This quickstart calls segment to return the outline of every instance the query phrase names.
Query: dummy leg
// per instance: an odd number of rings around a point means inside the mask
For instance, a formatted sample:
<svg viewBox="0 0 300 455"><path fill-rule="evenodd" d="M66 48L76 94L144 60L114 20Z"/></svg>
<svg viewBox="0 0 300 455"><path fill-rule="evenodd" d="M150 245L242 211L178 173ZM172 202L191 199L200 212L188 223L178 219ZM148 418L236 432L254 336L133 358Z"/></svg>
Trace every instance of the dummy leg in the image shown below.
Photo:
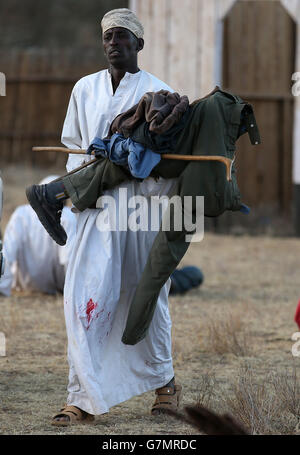
<svg viewBox="0 0 300 455"><path fill-rule="evenodd" d="M119 166L114 164L106 158L99 158L98 161L73 174L68 174L62 178L62 182L74 205L80 212L88 208L95 208L98 198L102 196L104 192L132 178L129 173Z"/></svg>
<svg viewBox="0 0 300 455"><path fill-rule="evenodd" d="M102 196L104 191L110 189L123 182L130 179L129 174L120 167L112 163L107 158L99 158L98 161L74 173L65 175L58 180L45 185L34 185L26 189L26 195L30 204L35 211L39 219L51 237L60 245L65 245L67 238L66 233L60 223L61 213L64 200L70 198L75 207L80 211L90 208L96 208L96 204L99 197Z"/></svg>

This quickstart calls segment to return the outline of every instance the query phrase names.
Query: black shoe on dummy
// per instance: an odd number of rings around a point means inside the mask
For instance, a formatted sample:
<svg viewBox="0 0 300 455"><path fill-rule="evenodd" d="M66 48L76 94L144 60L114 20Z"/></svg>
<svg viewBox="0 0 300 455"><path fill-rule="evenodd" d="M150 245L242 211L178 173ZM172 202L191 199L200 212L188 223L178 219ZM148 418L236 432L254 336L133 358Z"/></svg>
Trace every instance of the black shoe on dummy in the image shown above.
<svg viewBox="0 0 300 455"><path fill-rule="evenodd" d="M46 185L34 185L27 188L26 193L27 198L31 206L36 213L40 221L49 234L57 244L61 245L65 245L67 240L67 235L64 229L61 225L60 222L62 210L64 205L62 201L58 200L50 203L46 195Z"/></svg>

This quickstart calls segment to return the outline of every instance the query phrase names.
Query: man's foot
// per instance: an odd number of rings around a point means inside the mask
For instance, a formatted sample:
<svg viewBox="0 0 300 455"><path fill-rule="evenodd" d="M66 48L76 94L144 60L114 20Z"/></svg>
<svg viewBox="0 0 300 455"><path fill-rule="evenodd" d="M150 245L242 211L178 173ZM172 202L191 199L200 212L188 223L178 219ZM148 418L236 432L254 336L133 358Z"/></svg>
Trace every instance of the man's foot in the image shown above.
<svg viewBox="0 0 300 455"><path fill-rule="evenodd" d="M90 423L94 421L94 416L84 411L77 407L71 405L67 405L59 411L60 412L53 417L51 424L55 426L68 426L72 424L81 423Z"/></svg>
<svg viewBox="0 0 300 455"><path fill-rule="evenodd" d="M155 416L160 414L167 413L170 409L174 411L178 410L181 398L182 390L182 386L175 384L174 377L170 382L163 387L160 388L155 391L156 396L156 400L151 409L151 414Z"/></svg>
<svg viewBox="0 0 300 455"><path fill-rule="evenodd" d="M36 213L40 221L51 237L60 245L65 245L67 240L67 235L60 223L61 214L63 207L63 203L60 199L54 202L49 202L46 195L46 185L34 185L27 188L26 193L27 198L31 206Z"/></svg>

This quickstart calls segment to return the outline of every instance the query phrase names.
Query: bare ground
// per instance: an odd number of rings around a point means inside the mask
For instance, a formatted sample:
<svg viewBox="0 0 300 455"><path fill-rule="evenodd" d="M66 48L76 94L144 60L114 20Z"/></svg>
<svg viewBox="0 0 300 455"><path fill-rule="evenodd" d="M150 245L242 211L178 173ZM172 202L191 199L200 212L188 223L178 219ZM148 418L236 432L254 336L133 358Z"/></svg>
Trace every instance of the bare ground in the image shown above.
<svg viewBox="0 0 300 455"><path fill-rule="evenodd" d="M217 235L208 233L201 243L192 244L181 265L198 265L202 270L206 279L201 287L184 295L170 298L170 308L173 325L173 356L177 382L183 385L184 393L182 407L200 402L220 413L229 412L242 420L252 433L270 434L300 434L299 423L300 412L299 399L300 357L293 357L291 350L294 343L291 339L293 333L299 331L293 319L299 297L300 241L296 238L288 238ZM134 434L179 435L198 434L193 427L166 416L152 417L149 412L155 393L149 392L116 406L107 414L97 417L95 425L89 426L78 425L68 428L58 429L50 425L50 418L65 403L68 369L66 355L67 343L64 322L62 296L53 297L37 294L15 293L11 299L0 297L0 331L5 332L7 345L6 356L0 358L0 434L84 434L109 435ZM4 226L15 206L25 202L23 189L28 183L35 182L51 172L7 169L4 173L5 195Z"/></svg>

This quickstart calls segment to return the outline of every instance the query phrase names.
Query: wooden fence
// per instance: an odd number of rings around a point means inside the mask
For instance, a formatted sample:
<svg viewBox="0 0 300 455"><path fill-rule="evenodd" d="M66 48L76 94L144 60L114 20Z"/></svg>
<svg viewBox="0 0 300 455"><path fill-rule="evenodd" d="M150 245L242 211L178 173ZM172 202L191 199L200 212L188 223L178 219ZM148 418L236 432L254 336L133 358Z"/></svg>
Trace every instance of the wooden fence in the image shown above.
<svg viewBox="0 0 300 455"><path fill-rule="evenodd" d="M71 50L67 49L59 50L31 49L24 51L18 50L8 53L0 50L0 71L6 75L6 96L0 98L0 164L17 163L24 163L42 166L60 165L66 162L65 156L48 152L40 153L32 152L31 148L35 145L61 145L60 137L71 91L76 81L83 76L98 71L104 67L104 61L101 49L90 48L84 49Z"/></svg>
<svg viewBox="0 0 300 455"><path fill-rule="evenodd" d="M291 76L295 69L295 37L296 25L287 12L279 2L259 1L236 2L224 21L223 86L250 102L254 107L256 117L262 137L262 144L256 147L251 146L247 138L243 137L238 141L237 156L238 177L241 190L249 204L256 207L263 206L275 206L282 212L288 212L291 206L292 194L292 145L293 123L293 108L294 98L291 92L292 81Z"/></svg>

